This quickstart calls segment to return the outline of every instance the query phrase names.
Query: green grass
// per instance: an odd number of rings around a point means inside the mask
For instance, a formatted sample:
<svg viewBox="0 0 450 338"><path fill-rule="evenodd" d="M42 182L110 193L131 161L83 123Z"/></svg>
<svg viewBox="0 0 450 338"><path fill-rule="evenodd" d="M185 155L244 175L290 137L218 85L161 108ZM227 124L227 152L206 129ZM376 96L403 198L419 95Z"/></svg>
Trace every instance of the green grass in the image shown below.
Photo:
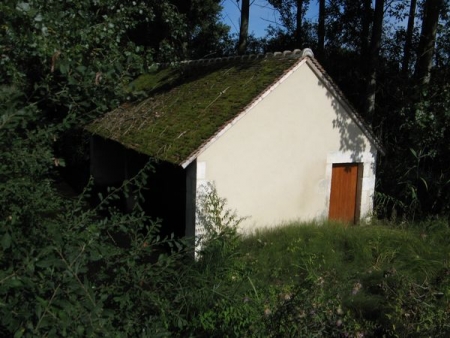
<svg viewBox="0 0 450 338"><path fill-rule="evenodd" d="M236 237L235 227L219 232L205 245L205 251L193 265L187 264L188 272L183 276L184 294L174 303L177 308L186 308L185 326L176 331L178 336L219 337L450 337L450 231L447 222L434 221L420 224L394 225L374 223L366 226L346 226L334 223L308 224L293 223L259 231L249 236Z"/></svg>
<svg viewBox="0 0 450 338"><path fill-rule="evenodd" d="M224 303L218 303L206 312L209 320L222 323L227 320L236 324L244 316L249 324L239 327L239 334L244 336L309 337L328 337L357 336L363 333L365 337L422 337L426 336L447 337L450 333L450 233L447 224L427 223L411 226L406 229L378 224L367 226L346 226L334 223L316 224L305 224L294 223L260 231L241 239L237 252L228 258L223 257L216 263L228 271L215 286L220 285L223 294L230 295ZM230 313L239 313L239 316L230 317ZM226 336L227 327L220 331Z"/></svg>
<svg viewBox="0 0 450 338"><path fill-rule="evenodd" d="M391 271L411 277L419 283L431 280L437 276L441 271L449 268L450 239L447 232L440 231L430 232L420 228L405 230L381 225L371 226L354 226L350 227L339 224L327 223L322 225L293 223L285 226L263 230L243 239L241 249L241 253L252 267L257 280L263 283L271 283L277 280L281 280L287 283L295 282L298 278L303 278L312 274L319 276L326 275L332 277L337 282L352 279L357 279L371 273L387 273Z"/></svg>

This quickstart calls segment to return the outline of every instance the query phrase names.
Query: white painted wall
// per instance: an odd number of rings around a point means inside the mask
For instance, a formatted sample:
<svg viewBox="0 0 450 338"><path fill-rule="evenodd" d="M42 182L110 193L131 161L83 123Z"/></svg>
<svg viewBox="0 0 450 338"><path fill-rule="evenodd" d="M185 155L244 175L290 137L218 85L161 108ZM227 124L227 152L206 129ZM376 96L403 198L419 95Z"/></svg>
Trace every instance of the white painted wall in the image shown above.
<svg viewBox="0 0 450 338"><path fill-rule="evenodd" d="M243 224L242 230L246 232L259 227L272 226L284 221L320 219L328 217L328 206L331 183L331 167L333 163L354 162L363 163L363 179L361 216L371 213L375 177L375 166L376 150L361 130L345 111L343 104L327 89L308 63L303 62L266 96L244 114L203 150L197 158L197 186L203 182L215 182L219 195L227 199L229 207L236 210L239 216L251 216Z"/></svg>

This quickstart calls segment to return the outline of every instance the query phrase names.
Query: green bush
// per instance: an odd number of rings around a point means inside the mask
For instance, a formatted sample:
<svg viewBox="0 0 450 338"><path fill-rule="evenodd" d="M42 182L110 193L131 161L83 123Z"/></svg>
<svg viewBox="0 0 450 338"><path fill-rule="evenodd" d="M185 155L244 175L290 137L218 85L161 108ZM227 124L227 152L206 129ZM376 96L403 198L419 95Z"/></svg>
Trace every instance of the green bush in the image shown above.
<svg viewBox="0 0 450 338"><path fill-rule="evenodd" d="M180 243L171 239L163 239L158 236L159 225L153 222L137 209L132 214L122 214L109 205L117 196L117 191L111 190L96 209L89 208L85 201L86 194L76 199L63 198L55 187L57 172L55 166L62 163L53 156L52 146L55 137L64 125L42 127L35 118L35 106L20 109L18 102L23 98L12 90L1 88L0 164L0 244L2 248L0 256L0 331L3 336L27 337L46 336L81 336L149 336L168 335L169 329L181 316L171 304L179 289L173 281L177 274L181 259ZM145 171L131 183L138 186L145 185ZM173 249L170 254L165 254L171 245Z"/></svg>

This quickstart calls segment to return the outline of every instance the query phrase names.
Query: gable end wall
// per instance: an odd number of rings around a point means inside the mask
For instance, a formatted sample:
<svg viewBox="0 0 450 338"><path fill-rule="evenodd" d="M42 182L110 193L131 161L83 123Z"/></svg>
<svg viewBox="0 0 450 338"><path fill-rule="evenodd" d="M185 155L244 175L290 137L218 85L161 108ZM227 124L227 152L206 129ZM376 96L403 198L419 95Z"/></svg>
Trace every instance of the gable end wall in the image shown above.
<svg viewBox="0 0 450 338"><path fill-rule="evenodd" d="M197 158L197 166L202 167L202 182L214 182L221 197L225 197L230 208L236 210L240 216L249 216L243 226L243 231L250 231L256 227L276 225L283 221L320 219L327 218L331 178L331 165L340 161L363 163L363 171L361 215L366 215L371 212L375 172L376 148L357 124L346 111L346 107L327 88L308 63L301 63L292 72L244 114L204 149Z"/></svg>

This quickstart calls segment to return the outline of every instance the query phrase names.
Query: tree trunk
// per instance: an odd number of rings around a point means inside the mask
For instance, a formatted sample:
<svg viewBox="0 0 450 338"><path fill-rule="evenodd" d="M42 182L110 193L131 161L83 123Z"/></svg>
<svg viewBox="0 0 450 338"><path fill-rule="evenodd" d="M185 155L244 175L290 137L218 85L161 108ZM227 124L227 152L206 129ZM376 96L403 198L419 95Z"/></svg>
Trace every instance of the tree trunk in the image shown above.
<svg viewBox="0 0 450 338"><path fill-rule="evenodd" d="M381 44L382 31L383 27L384 5L384 0L376 0L375 7L374 18L372 30L372 35L370 43L369 55L367 68L368 70L367 75L367 86L365 106L364 110L366 118L372 121L375 109L376 98L377 70L378 66L379 52Z"/></svg>
<svg viewBox="0 0 450 338"><path fill-rule="evenodd" d="M297 48L302 48L302 43L303 35L302 31L303 7L303 0L296 0L297 4L296 21L295 39Z"/></svg>
<svg viewBox="0 0 450 338"><path fill-rule="evenodd" d="M363 5L364 11L364 15L362 24L361 39L361 53L362 69L364 70L364 74L366 74L367 70L366 66L369 55L370 33L370 26L372 22L372 17L371 19L372 11L372 0L364 0Z"/></svg>
<svg viewBox="0 0 450 338"><path fill-rule="evenodd" d="M249 17L250 5L250 0L242 0L240 27L238 46L238 54L241 55L245 54L246 50L247 50L248 38Z"/></svg>
<svg viewBox="0 0 450 338"><path fill-rule="evenodd" d="M325 36L325 6L325 0L319 0L319 10L318 31L318 50L317 50L319 58L323 57L324 52Z"/></svg>
<svg viewBox="0 0 450 338"><path fill-rule="evenodd" d="M420 86L426 86L430 81L430 73L432 66L434 50L440 11L444 4L444 0L426 0L424 7L424 14L423 16L421 33L418 50L418 58L415 71L415 76Z"/></svg>
<svg viewBox="0 0 450 338"><path fill-rule="evenodd" d="M404 49L404 53L402 63L402 73L406 76L408 72L411 55L412 41L414 28L414 24L416 9L417 0L411 0L410 4L410 8L407 27L405 42Z"/></svg>
<svg viewBox="0 0 450 338"><path fill-rule="evenodd" d="M359 107L363 113L365 113L367 102L366 92L363 92L368 90L369 72L368 65L369 67L369 56L370 34L370 28L373 21L372 14L372 0L364 0L362 3L363 8L362 15L362 24L361 35L360 56L359 67L361 76L358 82L362 89L361 98L359 103Z"/></svg>

